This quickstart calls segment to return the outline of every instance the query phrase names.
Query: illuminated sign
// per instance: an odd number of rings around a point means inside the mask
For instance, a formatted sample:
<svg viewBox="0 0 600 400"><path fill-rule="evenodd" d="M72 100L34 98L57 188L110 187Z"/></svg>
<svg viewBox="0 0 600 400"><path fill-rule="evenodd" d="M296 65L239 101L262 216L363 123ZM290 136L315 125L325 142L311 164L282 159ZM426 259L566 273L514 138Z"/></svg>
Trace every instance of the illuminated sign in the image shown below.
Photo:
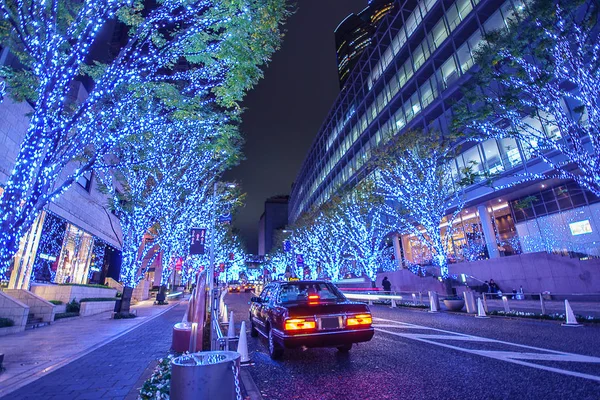
<svg viewBox="0 0 600 400"><path fill-rule="evenodd" d="M202 228L191 228L191 234L189 252L190 255L200 255L205 254L206 229Z"/></svg>
<svg viewBox="0 0 600 400"><path fill-rule="evenodd" d="M575 236L585 234L592 233L592 228L589 220L584 220L578 222L570 223L569 225L572 235Z"/></svg>

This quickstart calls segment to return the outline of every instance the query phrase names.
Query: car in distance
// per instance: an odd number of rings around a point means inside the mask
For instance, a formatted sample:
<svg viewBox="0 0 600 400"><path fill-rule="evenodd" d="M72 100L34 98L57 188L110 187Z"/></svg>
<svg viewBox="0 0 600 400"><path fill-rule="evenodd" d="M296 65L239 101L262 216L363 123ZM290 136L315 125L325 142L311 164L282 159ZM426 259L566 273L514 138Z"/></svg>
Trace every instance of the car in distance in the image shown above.
<svg viewBox="0 0 600 400"><path fill-rule="evenodd" d="M242 286L239 281L230 281L228 284L228 292L231 293L235 292L239 293L241 292L241 288Z"/></svg>
<svg viewBox="0 0 600 400"><path fill-rule="evenodd" d="M251 292L255 290L255 286L253 282L245 282L242 286L242 290L247 293L247 292Z"/></svg>
<svg viewBox="0 0 600 400"><path fill-rule="evenodd" d="M336 347L341 353L350 351L354 343L366 342L372 339L374 332L370 310L366 304L350 301L332 283L324 281L288 281L283 282L273 282L267 285L258 297L252 297L249 313L251 329L251 336L255 337L260 334L268 340L269 355L274 359L280 358L286 348L312 347Z"/></svg>

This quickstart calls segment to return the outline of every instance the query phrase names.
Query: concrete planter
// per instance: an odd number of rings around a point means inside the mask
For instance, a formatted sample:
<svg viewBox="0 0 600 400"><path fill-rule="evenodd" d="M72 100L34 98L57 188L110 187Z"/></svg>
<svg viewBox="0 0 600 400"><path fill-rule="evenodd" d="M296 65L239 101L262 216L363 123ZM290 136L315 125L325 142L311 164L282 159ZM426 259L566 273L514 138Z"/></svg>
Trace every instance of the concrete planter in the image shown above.
<svg viewBox="0 0 600 400"><path fill-rule="evenodd" d="M26 325L30 307L26 304L18 300L13 298L0 290L0 317L12 319L15 325L11 327L0 328L0 336L7 335L13 333L19 332L24 330Z"/></svg>
<svg viewBox="0 0 600 400"><path fill-rule="evenodd" d="M107 298L116 297L116 289L107 287L106 288L70 285L57 285L37 284L33 284L30 289L34 294L47 300L59 300L66 304L70 302L74 299L78 301L84 298Z"/></svg>
<svg viewBox="0 0 600 400"><path fill-rule="evenodd" d="M445 299L447 300L443 300L444 304L449 311L460 311L464 308L465 303L463 299L458 300L454 299L455 300L451 300Z"/></svg>
<svg viewBox="0 0 600 400"><path fill-rule="evenodd" d="M54 305L55 314L61 313L65 313L66 311L66 304L62 304L60 305Z"/></svg>
<svg viewBox="0 0 600 400"><path fill-rule="evenodd" d="M111 312L114 310L116 301L99 301L95 302L82 302L80 309L80 316L86 316L98 314L110 311Z"/></svg>

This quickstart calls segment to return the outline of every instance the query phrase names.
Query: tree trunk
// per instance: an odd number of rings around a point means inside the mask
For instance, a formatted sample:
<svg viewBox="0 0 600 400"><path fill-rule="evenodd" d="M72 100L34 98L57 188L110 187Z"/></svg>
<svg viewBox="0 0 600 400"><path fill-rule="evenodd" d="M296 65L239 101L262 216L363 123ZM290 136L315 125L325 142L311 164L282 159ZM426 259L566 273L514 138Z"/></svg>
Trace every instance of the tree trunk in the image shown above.
<svg viewBox="0 0 600 400"><path fill-rule="evenodd" d="M132 294L134 289L126 286L123 289L120 308L118 312L121 313L129 313L130 311L131 302L132 298Z"/></svg>

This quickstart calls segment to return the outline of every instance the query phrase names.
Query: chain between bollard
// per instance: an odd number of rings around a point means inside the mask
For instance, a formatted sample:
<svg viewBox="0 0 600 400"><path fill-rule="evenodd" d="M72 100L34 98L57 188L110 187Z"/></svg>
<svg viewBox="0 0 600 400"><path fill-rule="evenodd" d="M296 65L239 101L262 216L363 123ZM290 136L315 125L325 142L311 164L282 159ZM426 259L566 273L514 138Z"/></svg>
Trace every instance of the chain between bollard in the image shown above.
<svg viewBox="0 0 600 400"><path fill-rule="evenodd" d="M234 378L234 381L236 393L236 400L242 400L239 378L239 368L236 363L237 362L233 362L232 365L232 370Z"/></svg>

